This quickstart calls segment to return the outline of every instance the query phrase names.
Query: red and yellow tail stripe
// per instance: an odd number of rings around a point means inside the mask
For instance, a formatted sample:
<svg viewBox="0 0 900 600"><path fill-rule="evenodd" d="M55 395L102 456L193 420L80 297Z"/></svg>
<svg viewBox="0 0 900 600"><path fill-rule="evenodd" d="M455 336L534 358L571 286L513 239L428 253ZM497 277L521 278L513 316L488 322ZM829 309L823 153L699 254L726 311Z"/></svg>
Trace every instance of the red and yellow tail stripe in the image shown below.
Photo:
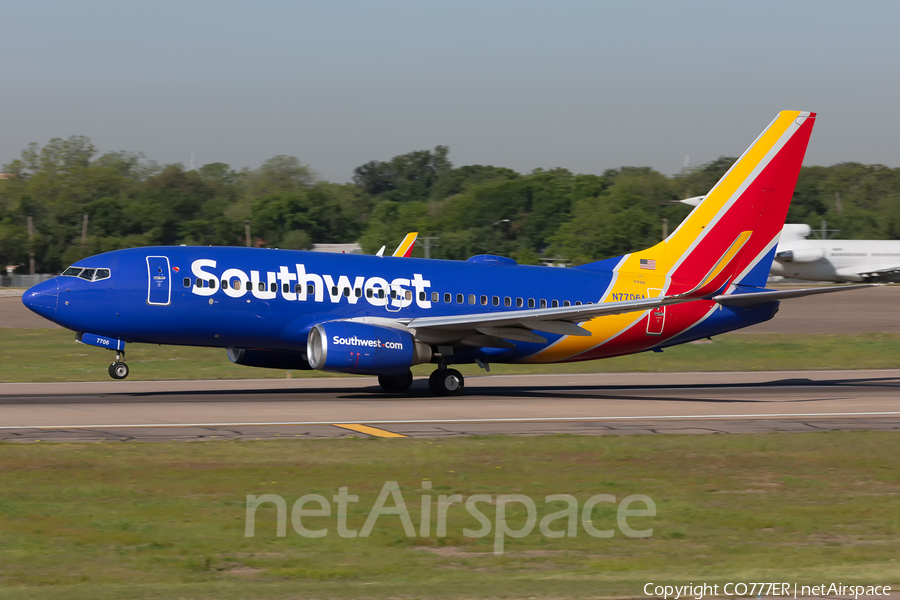
<svg viewBox="0 0 900 600"><path fill-rule="evenodd" d="M648 329L650 311L598 318L581 325L592 333L591 337L565 337L529 358L525 362L549 362L587 360L642 351L661 344L703 321L716 307L714 302L700 299L741 280L773 247L783 226L815 118L814 112L783 111L778 116L737 161L682 224L664 241L648 249L623 256L613 270L612 281L599 300L603 302L625 297L652 297L658 294L695 296L698 301L666 307L661 332Z"/></svg>

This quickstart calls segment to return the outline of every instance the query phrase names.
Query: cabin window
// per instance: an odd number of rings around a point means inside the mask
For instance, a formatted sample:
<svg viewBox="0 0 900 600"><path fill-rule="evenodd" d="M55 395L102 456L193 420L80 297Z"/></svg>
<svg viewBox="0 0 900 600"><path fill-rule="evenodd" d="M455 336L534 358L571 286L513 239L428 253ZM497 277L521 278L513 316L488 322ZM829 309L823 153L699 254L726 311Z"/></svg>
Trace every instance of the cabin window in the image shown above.
<svg viewBox="0 0 900 600"><path fill-rule="evenodd" d="M505 297L504 300L504 306L509 307L511 307L512 303L512 301L511 297Z"/></svg>
<svg viewBox="0 0 900 600"><path fill-rule="evenodd" d="M266 286L265 283L261 282L258 282L258 291L264 291L266 290Z"/></svg>
<svg viewBox="0 0 900 600"><path fill-rule="evenodd" d="M79 275L79 277L88 281L91 281L96 270L97 269L84 269Z"/></svg>
<svg viewBox="0 0 900 600"><path fill-rule="evenodd" d="M588 305L592 305L594 303L590 301L589 301L585 303Z"/></svg>
<svg viewBox="0 0 900 600"><path fill-rule="evenodd" d="M366 297L369 298L373 298L374 292L375 291L371 288L368 288L366 291Z"/></svg>
<svg viewBox="0 0 900 600"><path fill-rule="evenodd" d="M540 308L546 308L547 306L547 302L545 299L541 299L540 302Z"/></svg>
<svg viewBox="0 0 900 600"><path fill-rule="evenodd" d="M530 308L534 308L535 306L535 301L533 298L529 298L528 301L528 307Z"/></svg>
<svg viewBox="0 0 900 600"><path fill-rule="evenodd" d="M420 291L419 294L419 300L421 301L425 301L426 297L426 293L424 291Z"/></svg>
<svg viewBox="0 0 900 600"><path fill-rule="evenodd" d="M524 303L523 298L519 297L517 298L516 299L516 307L521 308L522 308Z"/></svg>
<svg viewBox="0 0 900 600"><path fill-rule="evenodd" d="M191 282L190 278L186 277L185 277L183 281L183 284L185 288L191 287Z"/></svg>
<svg viewBox="0 0 900 600"><path fill-rule="evenodd" d="M445 293L444 296L444 302L449 304L452 300L452 296L451 293Z"/></svg>
<svg viewBox="0 0 900 600"><path fill-rule="evenodd" d="M228 289L228 281L226 280L222 280L221 283L221 287L224 291L224 289Z"/></svg>
<svg viewBox="0 0 900 600"><path fill-rule="evenodd" d="M395 299L397 298L397 294L396 290L391 289L390 295L391 299Z"/></svg>
<svg viewBox="0 0 900 600"><path fill-rule="evenodd" d="M499 296L493 296L492 299L492 304L495 306L499 306L500 302L500 300Z"/></svg>
<svg viewBox="0 0 900 600"><path fill-rule="evenodd" d="M559 307L559 302L556 300L552 300L551 303L551 307L555 308L558 307Z"/></svg>
<svg viewBox="0 0 900 600"><path fill-rule="evenodd" d="M216 289L217 285L217 280L213 279L210 279L208 283L209 287L212 289Z"/></svg>
<svg viewBox="0 0 900 600"><path fill-rule="evenodd" d="M337 296L339 295L339 291L336 285L331 288L331 296Z"/></svg>
<svg viewBox="0 0 900 600"><path fill-rule="evenodd" d="M458 304L462 304L464 300L463 294L457 294L456 297L456 303Z"/></svg>
<svg viewBox="0 0 900 600"><path fill-rule="evenodd" d="M470 294L468 297L468 302L471 306L472 305L476 304L476 297L474 294Z"/></svg>
<svg viewBox="0 0 900 600"><path fill-rule="evenodd" d="M486 295L481 295L480 300L481 305L487 305L488 303L488 299Z"/></svg>
<svg viewBox="0 0 900 600"><path fill-rule="evenodd" d="M439 294L436 292L432 292L432 296L431 301L434 302L439 302Z"/></svg>
<svg viewBox="0 0 900 600"><path fill-rule="evenodd" d="M583 304L582 303L581 301L576 301L575 304L575 306L579 306Z"/></svg>
<svg viewBox="0 0 900 600"><path fill-rule="evenodd" d="M385 291L383 288L378 290L378 298L383 299L385 298Z"/></svg>
<svg viewBox="0 0 900 600"><path fill-rule="evenodd" d="M94 277L94 281L102 280L110 277L110 269L97 269Z"/></svg>
<svg viewBox="0 0 900 600"><path fill-rule="evenodd" d="M199 287L203 287L203 284L202 279L198 278L195 281L195 286L199 288Z"/></svg>
<svg viewBox="0 0 900 600"><path fill-rule="evenodd" d="M360 288L356 288L355 287L354 292L355 297L360 298L362 295L362 289Z"/></svg>
<svg viewBox="0 0 900 600"><path fill-rule="evenodd" d="M286 294L290 292L290 287L288 283L283 283L282 286L282 291L285 295Z"/></svg>
<svg viewBox="0 0 900 600"><path fill-rule="evenodd" d="M407 301L411 301L412 299L412 292L407 290L405 293L405 298Z"/></svg>
<svg viewBox="0 0 900 600"><path fill-rule="evenodd" d="M570 305L570 301L566 300L563 302L563 306L565 307L569 307Z"/></svg>
<svg viewBox="0 0 900 600"><path fill-rule="evenodd" d="M296 294L300 294L302 289L302 288L301 284L295 284L294 287L294 293Z"/></svg>
<svg viewBox="0 0 900 600"><path fill-rule="evenodd" d="M343 290L343 294L345 297L349 297L350 295L350 288L344 288Z"/></svg>
<svg viewBox="0 0 900 600"><path fill-rule="evenodd" d="M315 286L312 284L308 284L307 287L307 294L310 295L314 295L315 293Z"/></svg>
<svg viewBox="0 0 900 600"><path fill-rule="evenodd" d="M278 288L277 283L274 283L274 282L270 284L270 292L274 293L277 292Z"/></svg>

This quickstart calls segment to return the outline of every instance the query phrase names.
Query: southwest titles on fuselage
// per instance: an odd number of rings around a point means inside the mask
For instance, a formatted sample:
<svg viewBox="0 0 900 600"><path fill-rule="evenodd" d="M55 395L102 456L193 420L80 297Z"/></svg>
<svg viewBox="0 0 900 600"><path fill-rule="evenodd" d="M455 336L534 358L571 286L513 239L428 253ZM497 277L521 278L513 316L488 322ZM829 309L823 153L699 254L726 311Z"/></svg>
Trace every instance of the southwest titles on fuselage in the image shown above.
<svg viewBox="0 0 900 600"><path fill-rule="evenodd" d="M431 302L425 290L431 287L431 282L418 273L414 273L412 278L396 278L389 281L384 278L357 276L351 281L347 275L339 275L336 282L334 276L326 274L307 273L304 264L295 264L293 269L280 265L278 272L264 271L265 281L261 280L261 271L251 270L249 275L241 269L227 268L218 275L210 269L217 268L217 261L212 259L199 259L192 262L191 271L195 278L205 281L221 281L227 284L208 287L192 286L192 293L199 296L211 296L221 292L232 298L242 298L249 290L255 298L262 300L273 300L280 296L286 301L305 301L324 302L326 290L331 303L339 303L343 297L353 306L363 297L372 306L404 308L415 302L419 308L431 309ZM356 290L365 290L360 295L356 296ZM408 287L414 288L415 293L409 293ZM308 286L312 286L311 299Z"/></svg>

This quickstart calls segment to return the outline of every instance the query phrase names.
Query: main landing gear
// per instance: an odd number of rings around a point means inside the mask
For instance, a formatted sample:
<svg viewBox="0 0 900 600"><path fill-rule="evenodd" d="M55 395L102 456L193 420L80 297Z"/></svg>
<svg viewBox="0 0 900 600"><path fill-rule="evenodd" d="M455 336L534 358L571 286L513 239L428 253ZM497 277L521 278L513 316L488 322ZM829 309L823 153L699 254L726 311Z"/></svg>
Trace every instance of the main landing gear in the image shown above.
<svg viewBox="0 0 900 600"><path fill-rule="evenodd" d="M452 396L462 394L464 389L464 376L456 369L439 368L430 375L428 385L433 394L441 396ZM410 370L400 375L383 375L378 377L378 383L384 392L393 393L404 393L410 388L413 381L413 376ZM113 365L111 364L110 370L111 376ZM115 363L123 366L125 363Z"/></svg>
<svg viewBox="0 0 900 600"><path fill-rule="evenodd" d="M464 378L460 372L454 369L439 368L433 372L429 378L429 389L436 395L446 396L459 395L463 393L464 385Z"/></svg>
<svg viewBox="0 0 900 600"><path fill-rule="evenodd" d="M116 359L108 368L109 375L114 379L121 380L126 378L129 373L129 369L125 361L124 351L116 352Z"/></svg>
<svg viewBox="0 0 900 600"><path fill-rule="evenodd" d="M395 393L401 393L405 392L411 387L413 380L413 376L410 370L405 373L400 375L382 375L378 377L378 382L384 392Z"/></svg>

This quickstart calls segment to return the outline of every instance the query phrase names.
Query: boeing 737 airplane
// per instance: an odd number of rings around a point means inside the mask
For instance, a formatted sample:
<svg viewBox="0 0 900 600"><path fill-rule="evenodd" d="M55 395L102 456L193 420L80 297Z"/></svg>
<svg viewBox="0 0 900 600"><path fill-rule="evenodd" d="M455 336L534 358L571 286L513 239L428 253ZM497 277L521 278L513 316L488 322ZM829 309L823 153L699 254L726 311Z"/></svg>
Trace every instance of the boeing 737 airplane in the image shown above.
<svg viewBox="0 0 900 600"><path fill-rule="evenodd" d="M665 348L767 321L776 314L781 299L866 286L776 291L764 287L814 122L813 112L782 111L667 240L642 251L566 269L520 265L508 258L480 254L465 262L234 247L150 247L114 251L81 260L55 278L36 285L22 296L27 308L75 332L79 342L117 352L108 373L118 380L128 375L124 349L129 342L220 347L239 365L375 375L384 391L405 392L412 383L411 365L435 363L428 385L436 395L461 394L464 378L452 365L475 363L487 369L490 363L550 363L592 360Z"/></svg>

